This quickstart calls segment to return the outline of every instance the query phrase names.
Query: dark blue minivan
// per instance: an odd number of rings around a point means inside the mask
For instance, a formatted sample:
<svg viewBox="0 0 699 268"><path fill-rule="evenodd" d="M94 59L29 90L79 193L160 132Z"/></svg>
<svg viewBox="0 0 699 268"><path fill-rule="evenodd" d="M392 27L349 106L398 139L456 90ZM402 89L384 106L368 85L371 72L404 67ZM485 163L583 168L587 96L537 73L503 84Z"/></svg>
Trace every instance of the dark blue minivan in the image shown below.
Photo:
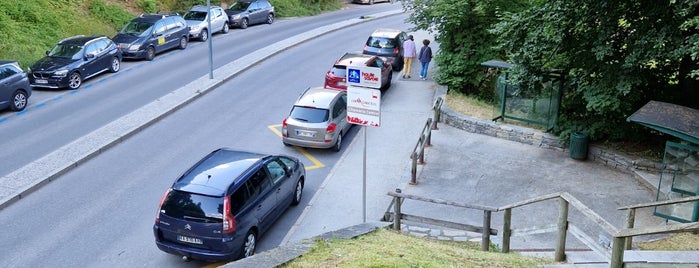
<svg viewBox="0 0 699 268"><path fill-rule="evenodd" d="M178 178L162 197L153 229L157 246L160 250L187 258L209 261L228 261L253 255L258 239L285 211L290 206L300 203L305 177L305 166L297 159L289 156L277 155L269 155L223 149L218 149L209 154Z"/></svg>

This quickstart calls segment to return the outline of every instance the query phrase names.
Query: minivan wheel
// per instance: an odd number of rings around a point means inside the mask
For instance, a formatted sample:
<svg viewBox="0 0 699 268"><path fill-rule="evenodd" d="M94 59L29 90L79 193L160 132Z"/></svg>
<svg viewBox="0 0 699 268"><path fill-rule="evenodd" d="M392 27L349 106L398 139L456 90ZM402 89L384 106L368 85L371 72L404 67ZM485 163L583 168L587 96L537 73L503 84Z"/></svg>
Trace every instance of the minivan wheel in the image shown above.
<svg viewBox="0 0 699 268"><path fill-rule="evenodd" d="M28 98L26 92L22 90L17 90L12 96L11 102L10 105L10 109L13 111L21 111L25 109L28 101Z"/></svg>
<svg viewBox="0 0 699 268"><path fill-rule="evenodd" d="M295 191L292 203L294 206L299 204L301 200L302 196L303 188L303 181L301 180L299 180L296 185Z"/></svg>
<svg viewBox="0 0 699 268"><path fill-rule="evenodd" d="M248 26L248 20L247 18L243 18L241 22L240 27L242 29L246 29Z"/></svg>
<svg viewBox="0 0 699 268"><path fill-rule="evenodd" d="M120 69L120 62L118 57L114 57L110 66L110 72L115 73L119 71Z"/></svg>
<svg viewBox="0 0 699 268"><path fill-rule="evenodd" d="M201 32L201 35L200 40L203 41L207 41L208 39L208 31L205 29L204 28Z"/></svg>
<svg viewBox="0 0 699 268"><path fill-rule="evenodd" d="M81 86L82 80L82 79L81 75L77 72L72 72L69 77L68 86L71 89L77 89Z"/></svg>
<svg viewBox="0 0 699 268"><path fill-rule="evenodd" d="M255 231L252 230L248 231L243 244L241 258L245 258L249 257L253 255L256 247L256 236Z"/></svg>
<svg viewBox="0 0 699 268"><path fill-rule="evenodd" d="M179 49L184 49L186 48L188 44L188 40L187 37L183 36L182 36L180 40L179 47Z"/></svg>
<svg viewBox="0 0 699 268"><path fill-rule="evenodd" d="M341 132L338 136L335 146L334 145L333 149L335 152L339 152L342 148L342 135Z"/></svg>
<svg viewBox="0 0 699 268"><path fill-rule="evenodd" d="M145 58L147 61L151 61L153 60L155 56L155 52L154 47L151 46L147 48Z"/></svg>

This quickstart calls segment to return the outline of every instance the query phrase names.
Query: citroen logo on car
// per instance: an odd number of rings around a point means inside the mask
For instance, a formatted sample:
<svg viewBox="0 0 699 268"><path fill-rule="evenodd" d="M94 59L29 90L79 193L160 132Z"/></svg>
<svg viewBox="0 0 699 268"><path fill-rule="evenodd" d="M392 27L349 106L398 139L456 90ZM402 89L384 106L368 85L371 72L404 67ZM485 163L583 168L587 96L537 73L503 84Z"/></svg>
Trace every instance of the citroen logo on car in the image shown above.
<svg viewBox="0 0 699 268"><path fill-rule="evenodd" d="M193 230L191 229L191 225L190 224L186 224L184 228L187 230L191 230L189 231Z"/></svg>

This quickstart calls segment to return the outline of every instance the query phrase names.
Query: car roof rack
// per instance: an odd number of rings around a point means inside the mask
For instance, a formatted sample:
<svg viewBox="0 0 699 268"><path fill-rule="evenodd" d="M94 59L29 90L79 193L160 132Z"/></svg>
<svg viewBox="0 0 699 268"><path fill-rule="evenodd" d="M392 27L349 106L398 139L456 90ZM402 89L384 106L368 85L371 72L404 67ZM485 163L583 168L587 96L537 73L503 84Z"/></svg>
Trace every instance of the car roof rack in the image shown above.
<svg viewBox="0 0 699 268"><path fill-rule="evenodd" d="M142 18L146 16L160 16L161 18L165 18L171 16L179 16L179 13L175 12L173 13L142 13L138 16Z"/></svg>
<svg viewBox="0 0 699 268"><path fill-rule="evenodd" d="M58 43L61 43L68 40L78 38L85 37L85 35L76 35L74 36L68 37L60 40Z"/></svg>

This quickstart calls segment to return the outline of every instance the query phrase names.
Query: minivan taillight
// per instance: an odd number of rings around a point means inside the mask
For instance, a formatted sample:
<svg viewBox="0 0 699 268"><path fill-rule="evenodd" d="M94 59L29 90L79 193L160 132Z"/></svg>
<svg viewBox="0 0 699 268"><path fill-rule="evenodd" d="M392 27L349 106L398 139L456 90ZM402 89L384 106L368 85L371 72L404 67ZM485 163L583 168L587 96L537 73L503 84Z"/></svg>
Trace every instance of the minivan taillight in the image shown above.
<svg viewBox="0 0 699 268"><path fill-rule="evenodd" d="M158 206L158 209L155 221L157 223L159 223L159 218L162 208L164 202L169 194L172 190L172 188L168 188L168 189L165 193L161 198L160 202Z"/></svg>
<svg viewBox="0 0 699 268"><path fill-rule="evenodd" d="M223 216L223 224L222 233L227 234L232 233L234 232L236 227L235 220L234 216L230 214L230 199L229 197L225 197L223 207L224 211Z"/></svg>
<svg viewBox="0 0 699 268"><path fill-rule="evenodd" d="M393 55L398 56L400 51L399 52L399 48L395 47L397 48L394 48Z"/></svg>

